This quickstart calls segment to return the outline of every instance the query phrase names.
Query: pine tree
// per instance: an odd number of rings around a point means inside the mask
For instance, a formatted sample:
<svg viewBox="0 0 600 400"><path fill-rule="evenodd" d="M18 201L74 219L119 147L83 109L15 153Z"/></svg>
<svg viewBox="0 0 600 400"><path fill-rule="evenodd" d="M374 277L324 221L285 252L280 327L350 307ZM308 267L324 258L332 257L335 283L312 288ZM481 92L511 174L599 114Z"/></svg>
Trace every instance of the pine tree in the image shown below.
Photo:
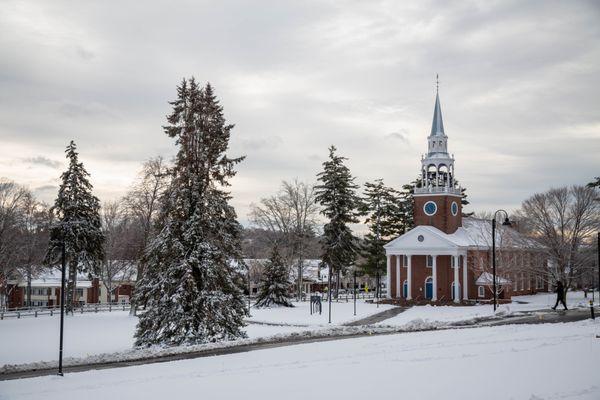
<svg viewBox="0 0 600 400"><path fill-rule="evenodd" d="M392 188L384 186L383 180L380 179L366 183L361 209L362 214L367 216L365 222L369 229L361 244L361 262L359 266L363 272L371 276L380 276L386 273L386 256L383 246L389 241L405 232L407 228L407 222L401 193Z"/></svg>
<svg viewBox="0 0 600 400"><path fill-rule="evenodd" d="M336 147L332 146L329 149L329 159L323 163L323 171L316 175L320 184L315 186L316 192L316 200L322 207L321 212L328 220L324 227L322 242L323 251L322 256L322 264L330 267L332 275L336 275L338 286L340 273L344 273L355 261L359 250L357 241L348 224L358 223L358 209L360 201L356 193L357 187L348 167L343 164L347 158L336 155Z"/></svg>
<svg viewBox="0 0 600 400"><path fill-rule="evenodd" d="M262 276L257 300L255 304L258 307L268 307L275 306L294 307L290 300L289 291L292 284L289 279L289 275L288 270L284 263L277 246L274 246L269 260L266 265Z"/></svg>
<svg viewBox="0 0 600 400"><path fill-rule="evenodd" d="M60 262L63 244L65 248L66 262L68 266L68 274L65 305L71 313L76 302L76 285L77 273L98 274L99 266L104 257L104 236L101 229L101 221L99 213L100 205L98 198L92 194L92 186L89 180L89 174L79 161L75 143L72 140L66 149L66 156L69 161L68 169L61 176L62 181L56 201L51 210L57 221L51 228L49 245L45 259L45 263L52 264Z"/></svg>
<svg viewBox="0 0 600 400"><path fill-rule="evenodd" d="M235 173L234 168L243 158L228 158L226 154L233 125L226 124L222 109L209 83L201 89L193 78L177 87L178 99L172 102L173 110L164 129L169 137L175 138L179 148L171 174L170 186L166 191L159 220L160 232L147 248L144 260L146 271L136 287L135 300L147 309L140 317L136 332L136 345L143 346L158 344L167 345L192 344L234 339L246 336L242 329L247 311L242 295L240 274L233 265L242 265L240 245L241 225L237 222L235 210L229 205L230 193L224 190Z"/></svg>

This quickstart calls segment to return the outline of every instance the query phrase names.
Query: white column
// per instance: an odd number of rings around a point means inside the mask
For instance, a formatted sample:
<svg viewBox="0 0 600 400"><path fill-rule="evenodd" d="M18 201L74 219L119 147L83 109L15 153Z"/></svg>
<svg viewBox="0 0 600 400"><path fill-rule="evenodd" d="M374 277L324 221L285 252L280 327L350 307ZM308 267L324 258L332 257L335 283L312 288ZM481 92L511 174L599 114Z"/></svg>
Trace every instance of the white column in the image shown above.
<svg viewBox="0 0 600 400"><path fill-rule="evenodd" d="M432 292L433 290L432 297L432 301L436 301L437 299L437 257L438 256L434 255L432 257L433 261L432 266Z"/></svg>
<svg viewBox="0 0 600 400"><path fill-rule="evenodd" d="M468 300L468 269L467 258L467 254L464 254L463 257L463 299Z"/></svg>
<svg viewBox="0 0 600 400"><path fill-rule="evenodd" d="M407 300L411 300L412 298L412 267L411 263L412 259L412 255L408 255L407 258L408 259L407 266Z"/></svg>
<svg viewBox="0 0 600 400"><path fill-rule="evenodd" d="M401 297L401 293L400 274L401 270L400 263L400 255L397 255L396 258L396 298L400 298Z"/></svg>
<svg viewBox="0 0 600 400"><path fill-rule="evenodd" d="M455 281L454 290L454 302L458 303L460 300L459 279L459 269L458 256L452 256L454 259L454 283Z"/></svg>
<svg viewBox="0 0 600 400"><path fill-rule="evenodd" d="M387 254L387 265L386 284L387 288L386 295L387 299L391 298L391 256Z"/></svg>

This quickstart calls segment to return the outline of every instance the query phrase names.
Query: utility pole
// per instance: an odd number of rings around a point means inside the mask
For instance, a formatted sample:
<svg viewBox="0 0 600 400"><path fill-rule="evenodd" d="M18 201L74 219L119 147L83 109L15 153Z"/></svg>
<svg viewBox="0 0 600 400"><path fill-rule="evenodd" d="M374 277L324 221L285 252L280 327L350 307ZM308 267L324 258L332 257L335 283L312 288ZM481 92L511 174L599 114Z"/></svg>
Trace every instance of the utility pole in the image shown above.
<svg viewBox="0 0 600 400"><path fill-rule="evenodd" d="M380 235L380 193L377 198L376 211L376 243L379 247ZM380 289L380 279L379 264L379 260L378 253L376 253L376 280L377 288L376 292L377 302L377 308L379 307ZM377 247L377 252L379 249ZM386 289L389 290L389 288Z"/></svg>
<svg viewBox="0 0 600 400"><path fill-rule="evenodd" d="M329 264L328 267L328 313L329 313L328 322L331 323L331 307L332 303L331 294L332 290L331 289L331 264Z"/></svg>
<svg viewBox="0 0 600 400"><path fill-rule="evenodd" d="M63 343L64 321L64 313L65 291L65 284L66 262L66 252L64 239L63 237L62 249L61 282L61 291L60 295L61 299L60 301L61 305L60 326L60 333L59 356L59 368L58 375L63 377L63 370L62 366L63 362Z"/></svg>
<svg viewBox="0 0 600 400"><path fill-rule="evenodd" d="M492 260L493 260L492 264L493 286L493 309L495 313L497 306L497 297L496 282L496 258L495 239L496 221L495 216L492 220Z"/></svg>
<svg viewBox="0 0 600 400"><path fill-rule="evenodd" d="M356 269L354 269L353 274L353 292L354 310L354 316L356 316Z"/></svg>

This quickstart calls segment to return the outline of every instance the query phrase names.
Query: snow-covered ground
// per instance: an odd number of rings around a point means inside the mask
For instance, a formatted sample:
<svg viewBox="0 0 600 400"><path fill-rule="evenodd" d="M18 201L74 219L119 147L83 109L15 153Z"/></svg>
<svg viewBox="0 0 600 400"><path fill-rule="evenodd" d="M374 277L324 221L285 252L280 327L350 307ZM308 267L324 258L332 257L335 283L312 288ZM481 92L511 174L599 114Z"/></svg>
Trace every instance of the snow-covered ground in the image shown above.
<svg viewBox="0 0 600 400"><path fill-rule="evenodd" d="M279 307L280 308L258 309L252 307L250 321L290 325L314 326L321 325L328 325L328 302L322 302L322 313L310 315L310 302L294 302L295 307L291 308ZM354 311L353 301L340 300L339 302L333 301L331 307L332 324L338 325L367 317L376 313L382 312L395 306L380 304L378 308L376 304L368 303L363 300L357 300L356 316L353 315Z"/></svg>
<svg viewBox="0 0 600 400"><path fill-rule="evenodd" d="M600 358L600 323L589 320L575 323L539 325L520 325L411 333L321 342L221 356L124 368L67 374L62 378L55 376L0 382L0 399L7 400L84 398L88 400L102 400L108 398L143 398L147 400L170 398L204 397L217 399L298 399L325 398L360 399L385 396L412 399L470 399L475 398L498 399L600 399L600 383L597 378L597 363Z"/></svg>
<svg viewBox="0 0 600 400"><path fill-rule="evenodd" d="M556 298L556 294L552 293L539 293L541 294L522 296L516 296L512 298L513 302L509 304L500 304L495 314L492 305L458 306L435 306L429 305L415 306L396 316L377 324L381 326L403 326L409 323L413 323L423 321L430 323L441 322L439 323L466 321L481 318L486 318L495 316L502 317L500 316L518 315L523 312L541 310L547 310L555 304ZM587 300L591 299L591 293L586 300L582 291L567 293L567 304L569 308L584 307L588 306ZM558 309L562 309L561 305Z"/></svg>
<svg viewBox="0 0 600 400"><path fill-rule="evenodd" d="M546 309L554 306L556 299L556 293L539 293L535 295L519 296L513 296L512 299L513 303L511 305L516 309L523 311L533 309ZM584 291L568 291L566 300L568 308L585 307L589 307L589 302L592 298L592 294L590 291L587 298L584 297ZM595 293L595 304L598 304L599 296L597 290ZM559 305L558 309L562 309L562 305ZM523 302L528 304L517 304Z"/></svg>
<svg viewBox="0 0 600 400"><path fill-rule="evenodd" d="M133 348L134 340L133 336L138 318L129 316L128 311L107 312L76 314L65 318L64 357L83 357L105 353L119 352ZM42 361L58 360L59 326L59 317L46 315L35 318L7 319L0 321L0 343L10 343L10 346L0 345L0 367L7 364L18 364ZM323 314L311 316L308 303L297 303L298 307L290 308L252 309L250 321L260 321L278 325L249 324L244 328L249 338L267 337L275 335L314 329L327 325L327 308L324 302ZM378 308L374 305L360 301L357 305L357 317L353 317L353 306L351 302L332 303L332 326L358 318L363 318L391 307L382 305Z"/></svg>
<svg viewBox="0 0 600 400"><path fill-rule="evenodd" d="M65 318L64 351L64 357L84 357L97 354L117 352L127 350L133 347L134 340L133 336L137 322L137 317L130 317L128 311L116 311L111 312L77 314ZM59 317L42 316L37 318L7 319L0 322L0 366L7 364L17 364L41 361L58 360L59 330ZM273 326L250 324L245 329L250 338L265 337L302 330L302 328L283 326Z"/></svg>

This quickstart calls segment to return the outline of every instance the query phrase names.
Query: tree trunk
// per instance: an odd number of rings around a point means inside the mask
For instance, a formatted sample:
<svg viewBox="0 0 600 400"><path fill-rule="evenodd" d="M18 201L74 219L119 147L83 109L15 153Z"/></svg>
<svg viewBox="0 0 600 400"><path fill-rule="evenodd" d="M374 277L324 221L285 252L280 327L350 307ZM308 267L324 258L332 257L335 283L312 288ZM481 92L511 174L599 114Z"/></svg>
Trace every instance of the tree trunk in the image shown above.
<svg viewBox="0 0 600 400"><path fill-rule="evenodd" d="M67 313L71 312L72 315L74 311L76 292L77 265L75 262L74 262L69 262L69 268L67 281L66 296L66 303L65 305Z"/></svg>

